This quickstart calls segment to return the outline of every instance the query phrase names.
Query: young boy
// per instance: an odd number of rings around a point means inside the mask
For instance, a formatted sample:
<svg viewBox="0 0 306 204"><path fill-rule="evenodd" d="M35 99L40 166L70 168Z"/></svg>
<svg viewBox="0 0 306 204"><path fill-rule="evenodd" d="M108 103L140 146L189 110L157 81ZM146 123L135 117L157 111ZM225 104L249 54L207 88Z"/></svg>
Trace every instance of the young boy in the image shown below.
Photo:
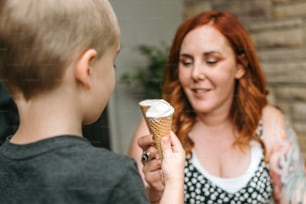
<svg viewBox="0 0 306 204"><path fill-rule="evenodd" d="M101 148L94 148L82 135L82 125L94 122L100 115L108 101L114 87L114 62L120 47L120 33L115 14L107 0L1 0L0 7L0 76L1 80L12 96L18 108L20 123L18 130L0 148L0 203L50 203L54 204L65 203L73 204L82 203L105 203L109 204L122 203L144 204L149 202L143 185L134 161ZM182 185L176 179L182 175L183 170L174 172L172 177L171 170L183 169L184 153L177 139L172 137L172 148L169 141L165 141L164 146L165 156L163 163L165 174L166 189L161 203L167 203L172 198L182 202ZM176 188L181 195L173 197Z"/></svg>

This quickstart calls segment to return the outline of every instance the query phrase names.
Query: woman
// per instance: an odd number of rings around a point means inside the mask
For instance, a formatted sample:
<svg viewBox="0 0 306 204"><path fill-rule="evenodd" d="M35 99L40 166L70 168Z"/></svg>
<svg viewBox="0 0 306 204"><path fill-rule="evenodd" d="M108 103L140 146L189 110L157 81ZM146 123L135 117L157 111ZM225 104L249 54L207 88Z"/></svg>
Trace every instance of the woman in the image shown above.
<svg viewBox="0 0 306 204"><path fill-rule="evenodd" d="M276 203L306 203L306 185L303 166L303 161L297 145L295 133L289 127L281 112L276 108L268 104L265 79L257 57L255 49L249 35L236 17L229 13L211 11L198 14L188 19L181 24L177 31L171 48L165 72L163 92L163 98L175 107L175 113L173 117L173 131L179 138L187 154L185 166L185 203L270 203L272 199ZM159 197L164 187L160 174L160 160L155 158L156 152L151 136L146 136L149 132L143 120L140 124L130 147L129 155L138 161L139 169L143 169L143 175L151 196ZM143 151L150 152L148 161L143 164L139 161Z"/></svg>

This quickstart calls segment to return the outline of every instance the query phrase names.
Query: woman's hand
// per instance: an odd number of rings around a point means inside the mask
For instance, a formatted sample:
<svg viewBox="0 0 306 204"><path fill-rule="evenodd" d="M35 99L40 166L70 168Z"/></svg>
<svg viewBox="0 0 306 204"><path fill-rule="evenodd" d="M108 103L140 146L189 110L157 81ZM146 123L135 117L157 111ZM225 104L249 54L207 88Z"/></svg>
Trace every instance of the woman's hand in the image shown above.
<svg viewBox="0 0 306 204"><path fill-rule="evenodd" d="M152 201L158 201L160 200L164 190L164 184L162 178L162 163L159 157L155 143L152 137L152 135L146 135L141 137L137 140L138 146L142 149L144 153L149 152L149 156L147 160L148 161L143 161L143 169L142 169L146 183L147 183L147 190L149 198Z"/></svg>

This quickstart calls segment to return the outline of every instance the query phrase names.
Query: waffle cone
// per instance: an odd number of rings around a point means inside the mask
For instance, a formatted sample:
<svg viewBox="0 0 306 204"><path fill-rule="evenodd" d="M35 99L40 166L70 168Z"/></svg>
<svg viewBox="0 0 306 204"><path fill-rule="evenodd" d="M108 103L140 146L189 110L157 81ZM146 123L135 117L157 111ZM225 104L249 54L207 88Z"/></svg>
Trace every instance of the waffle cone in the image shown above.
<svg viewBox="0 0 306 204"><path fill-rule="evenodd" d="M153 102L159 101L159 99L146 99L144 100L143 100L139 102L139 106L141 110L143 116L145 120L149 130L150 134L152 134L151 128L150 127L148 123L148 118L146 117L146 113L149 108L155 103Z"/></svg>
<svg viewBox="0 0 306 204"><path fill-rule="evenodd" d="M146 111L150 108L150 106L142 105L140 105L140 108L144 117L146 118L146 114L145 116Z"/></svg>
<svg viewBox="0 0 306 204"><path fill-rule="evenodd" d="M153 135L153 139L155 140L156 146L161 160L163 157L161 145L161 138L164 137L170 137L170 134L172 122L172 115L170 116L158 118L147 118L147 122L150 130Z"/></svg>
<svg viewBox="0 0 306 204"><path fill-rule="evenodd" d="M150 133L152 134L152 132L149 125L148 124L148 120L146 116L146 111L151 107L149 106L144 106L140 105L140 108L142 112L142 114L145 120L148 127Z"/></svg>

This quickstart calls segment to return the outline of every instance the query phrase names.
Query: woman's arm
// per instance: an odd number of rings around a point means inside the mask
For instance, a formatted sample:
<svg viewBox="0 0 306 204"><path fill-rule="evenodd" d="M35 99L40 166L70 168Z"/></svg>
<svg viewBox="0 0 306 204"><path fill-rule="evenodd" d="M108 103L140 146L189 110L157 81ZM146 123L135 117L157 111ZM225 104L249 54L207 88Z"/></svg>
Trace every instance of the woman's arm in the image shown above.
<svg viewBox="0 0 306 204"><path fill-rule="evenodd" d="M268 124L270 126L264 125L264 129L267 128L268 130L268 135L272 149L271 153L269 157L270 173L273 182L274 188L273 194L275 199L276 203L289 204L287 203L296 204L306 203L306 182L304 168L304 161L301 154L298 144L296 135L287 122L282 114L278 110L273 108L274 109L269 110L269 115L265 114L269 119L265 119L264 124Z"/></svg>

